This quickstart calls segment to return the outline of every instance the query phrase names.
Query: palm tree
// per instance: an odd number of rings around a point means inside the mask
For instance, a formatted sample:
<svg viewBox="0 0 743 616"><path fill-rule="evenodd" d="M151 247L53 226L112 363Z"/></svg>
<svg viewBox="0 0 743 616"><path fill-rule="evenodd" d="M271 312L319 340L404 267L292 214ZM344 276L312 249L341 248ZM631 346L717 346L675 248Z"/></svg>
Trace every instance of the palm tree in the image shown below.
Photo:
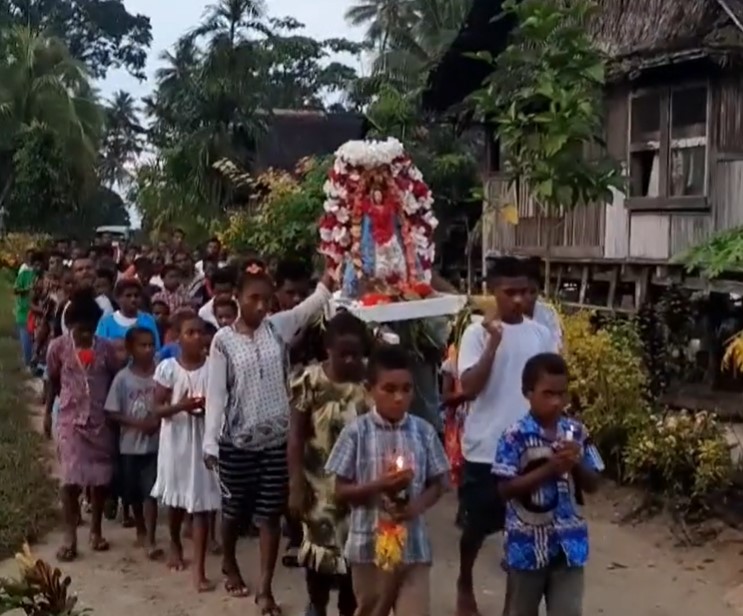
<svg viewBox="0 0 743 616"><path fill-rule="evenodd" d="M345 18L352 26L366 26L367 30L365 36L366 40L376 48L379 53L385 52L388 48L394 32L406 28L412 24L414 19L413 0L360 0L346 12Z"/></svg>
<svg viewBox="0 0 743 616"><path fill-rule="evenodd" d="M11 188L14 180L12 154L24 132L41 126L52 132L63 150L66 158L79 176L92 178L95 170L102 125L102 114L94 91L90 84L88 72L84 65L75 60L61 41L31 32L28 28L12 27L0 33L0 168L3 178L0 200L1 207Z"/></svg>
<svg viewBox="0 0 743 616"><path fill-rule="evenodd" d="M139 109L131 95L124 91L117 91L105 111L105 131L100 172L102 180L110 186L117 183L123 186L131 180L131 174L128 168L142 151L143 147L142 139L145 131L140 122L138 116Z"/></svg>
<svg viewBox="0 0 743 616"><path fill-rule="evenodd" d="M390 33L390 41L386 50L380 52L374 63L374 73L382 74L404 91L408 91L416 85L420 85L432 67L436 65L455 39L471 8L472 0L411 0L409 10L413 16L410 23L402 27L392 29Z"/></svg>

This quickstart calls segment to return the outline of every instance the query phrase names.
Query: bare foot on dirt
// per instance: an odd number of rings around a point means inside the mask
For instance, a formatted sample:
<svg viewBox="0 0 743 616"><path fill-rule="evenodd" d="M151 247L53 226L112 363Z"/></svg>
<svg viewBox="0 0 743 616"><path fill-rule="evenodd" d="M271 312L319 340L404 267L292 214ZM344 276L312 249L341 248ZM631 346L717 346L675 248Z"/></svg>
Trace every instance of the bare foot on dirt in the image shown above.
<svg viewBox="0 0 743 616"><path fill-rule="evenodd" d="M215 591L216 585L207 578L202 576L198 576L194 581L195 587L198 593L206 593Z"/></svg>
<svg viewBox="0 0 743 616"><path fill-rule="evenodd" d="M170 551L167 563L168 568L172 571L184 571L187 567L187 563L184 558L182 546L171 542Z"/></svg>

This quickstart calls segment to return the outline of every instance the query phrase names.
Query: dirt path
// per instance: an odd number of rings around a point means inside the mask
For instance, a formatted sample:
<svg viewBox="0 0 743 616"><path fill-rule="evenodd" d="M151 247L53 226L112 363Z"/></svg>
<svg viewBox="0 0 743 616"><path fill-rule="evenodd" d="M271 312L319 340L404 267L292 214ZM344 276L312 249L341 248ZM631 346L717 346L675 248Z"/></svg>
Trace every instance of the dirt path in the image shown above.
<svg viewBox="0 0 743 616"><path fill-rule="evenodd" d="M743 542L739 535L727 531L713 544L700 549L673 548L668 531L660 522L634 527L619 526L611 521L614 495L610 494L593 505L591 528L594 551L587 575L586 614L612 616L735 616L743 613L743 573L738 561ZM109 616L131 616L135 614L157 614L164 616L250 615L256 613L252 601L229 599L219 590L214 594L197 596L191 589L188 574L169 573L162 564L150 563L132 544L132 531L110 524L106 530L113 547L108 554L92 554L86 549L78 562L65 567L83 604ZM433 616L453 615L457 534L451 522L454 514L454 499L449 497L432 513L430 521L437 559L433 572ZM476 578L481 609L484 615L500 614L505 579L499 568L500 551L497 540L491 540L480 559ZM275 591L288 616L301 616L304 605L304 584L300 572L279 567ZM257 563L257 541L245 539L240 546L241 562L250 579ZM35 550L44 558L52 558L58 537L53 536ZM218 580L219 562L214 557L208 566L211 574ZM8 562L0 566L0 575L13 574L14 563Z"/></svg>
<svg viewBox="0 0 743 616"><path fill-rule="evenodd" d="M661 519L634 527L616 524L617 510L628 511L628 493L608 486L588 506L593 555L587 568L586 616L743 616L743 534L724 529L715 541L701 548L677 548L665 522ZM258 613L251 600L228 599L221 589L211 595L197 595L191 589L189 573L170 573L162 563L148 562L142 552L133 546L133 531L122 529L118 524L108 523L104 531L113 548L109 553L95 554L83 548L80 560L62 568L72 579L72 588L79 596L82 604L108 616L133 616L155 614L162 616L251 616ZM453 616L458 534L453 524L456 504L453 495L448 495L428 517L436 556L432 579L433 616ZM501 614L505 578L499 566L501 555L498 539L492 539L485 547L476 571L477 591L482 613L486 616ZM301 572L278 567L275 593L287 616L302 616L306 595ZM256 540L243 539L238 547L241 564L248 580L254 582L258 558ZM60 537L54 534L33 550L52 564ZM16 572L15 561L0 562L0 576L13 576ZM220 560L212 556L207 569L213 580L219 580ZM33 424L40 425L40 409L36 408L31 412ZM85 546L86 528L80 528L80 545ZM165 528L160 528L161 544L165 547Z"/></svg>

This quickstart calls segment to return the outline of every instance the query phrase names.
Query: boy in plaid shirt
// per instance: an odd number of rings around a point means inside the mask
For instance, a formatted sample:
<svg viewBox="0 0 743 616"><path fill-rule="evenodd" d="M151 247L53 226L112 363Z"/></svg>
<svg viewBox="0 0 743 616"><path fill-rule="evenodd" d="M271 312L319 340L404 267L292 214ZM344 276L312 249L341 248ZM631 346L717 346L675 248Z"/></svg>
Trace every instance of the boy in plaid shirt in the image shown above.
<svg viewBox="0 0 743 616"><path fill-rule="evenodd" d="M431 546L423 514L444 494L448 481L449 464L435 429L426 421L408 413L415 392L408 354L398 345L385 345L374 352L369 362L368 383L375 408L344 428L326 464L326 472L336 475L336 498L351 506L350 531L344 554L351 565L354 592L358 605L356 616L388 613L391 609L406 616L428 616L430 612L430 568L432 561ZM375 541L380 514L405 525L407 532L400 568L391 574L383 571L375 565ZM390 497L405 491L408 499L394 503ZM403 469L395 468L395 460L404 459Z"/></svg>

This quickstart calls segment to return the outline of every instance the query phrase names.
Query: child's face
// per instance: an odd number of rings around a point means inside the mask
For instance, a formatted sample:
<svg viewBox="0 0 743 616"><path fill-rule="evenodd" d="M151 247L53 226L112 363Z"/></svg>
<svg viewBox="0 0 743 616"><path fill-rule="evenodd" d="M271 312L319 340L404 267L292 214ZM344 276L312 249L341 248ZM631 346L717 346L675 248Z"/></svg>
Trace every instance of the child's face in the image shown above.
<svg viewBox="0 0 743 616"><path fill-rule="evenodd" d="M276 296L281 310L288 310L293 308L304 300L309 294L310 285L309 280L303 280L293 281L285 280L281 287L276 292Z"/></svg>
<svg viewBox="0 0 743 616"><path fill-rule="evenodd" d="M329 359L333 372L341 381L356 382L360 381L362 378L364 367L363 357L364 353L364 346L362 341L355 335L338 336L327 349Z"/></svg>
<svg viewBox="0 0 743 616"><path fill-rule="evenodd" d="M134 363L142 365L151 364L154 359L155 353L154 337L150 334L141 333L136 336L130 347L129 352Z"/></svg>
<svg viewBox="0 0 743 616"><path fill-rule="evenodd" d="M100 296L101 295L110 296L112 289L109 279L105 277L97 277L95 281L94 288L96 294Z"/></svg>
<svg viewBox="0 0 743 616"><path fill-rule="evenodd" d="M568 378L563 375L541 374L538 379L533 390L525 393L525 395L529 401L532 413L540 420L549 423L553 422L562 414L568 403Z"/></svg>
<svg viewBox="0 0 743 616"><path fill-rule="evenodd" d="M73 276L70 272L66 272L62 278L61 285L63 292L66 297L70 297L75 287L75 280Z"/></svg>
<svg viewBox="0 0 743 616"><path fill-rule="evenodd" d="M127 315L134 315L140 309L141 303L141 294L138 289L131 287L132 288L127 288L117 296L117 301L122 312Z"/></svg>
<svg viewBox="0 0 743 616"><path fill-rule="evenodd" d="M70 329L74 336L74 337L78 344L85 345L92 345L96 326L97 325L85 323L71 325Z"/></svg>
<svg viewBox="0 0 743 616"><path fill-rule="evenodd" d="M235 321L237 317L237 312L236 307L226 306L219 305L215 310L215 318L220 328L223 327L232 325Z"/></svg>
<svg viewBox="0 0 743 616"><path fill-rule="evenodd" d="M246 284L239 296L240 312L243 320L249 327L258 327L269 312L272 301L273 289L267 280L257 279Z"/></svg>
<svg viewBox="0 0 743 616"><path fill-rule="evenodd" d="M160 324L165 323L168 319L170 315L168 306L166 304L159 302L153 304L152 309L153 316L155 317L157 323Z"/></svg>
<svg viewBox="0 0 743 616"><path fill-rule="evenodd" d="M412 375L409 370L391 370L379 369L376 375L376 382L369 387L371 395L378 413L386 419L392 422L400 421L405 416L411 405L414 391Z"/></svg>
<svg viewBox="0 0 743 616"><path fill-rule="evenodd" d="M205 346L205 335L203 323L200 318L190 318L182 322L180 329L178 339L183 353L190 357L197 357L203 353Z"/></svg>
<svg viewBox="0 0 743 616"><path fill-rule="evenodd" d="M177 290L181 283L182 277L179 271L173 269L168 271L163 279L163 284L166 289L171 292Z"/></svg>

